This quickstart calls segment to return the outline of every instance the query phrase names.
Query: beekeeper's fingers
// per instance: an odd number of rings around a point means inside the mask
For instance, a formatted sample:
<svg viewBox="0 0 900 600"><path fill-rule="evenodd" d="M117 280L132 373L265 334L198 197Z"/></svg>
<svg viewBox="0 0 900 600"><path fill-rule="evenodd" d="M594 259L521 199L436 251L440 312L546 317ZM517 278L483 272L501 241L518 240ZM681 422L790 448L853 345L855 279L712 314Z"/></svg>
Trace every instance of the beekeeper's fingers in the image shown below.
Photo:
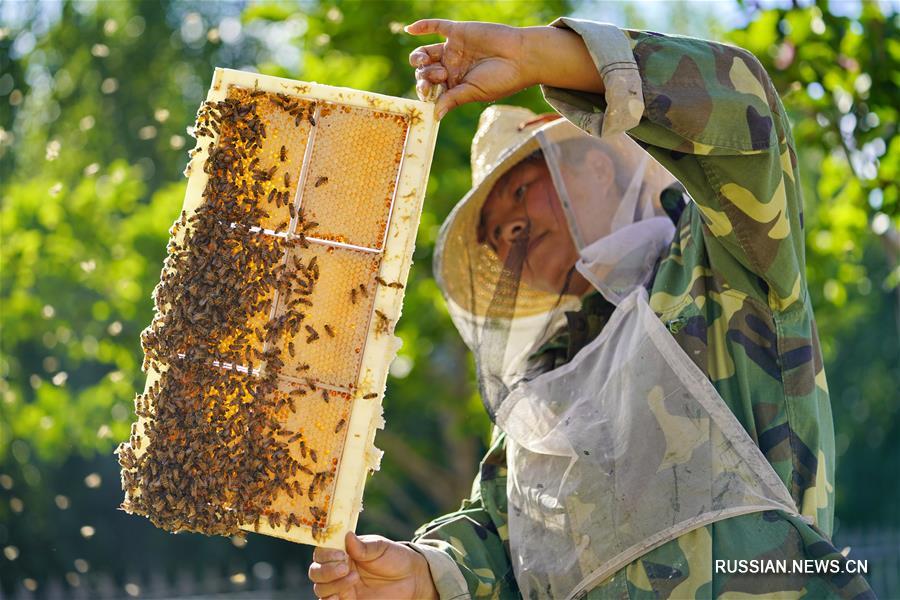
<svg viewBox="0 0 900 600"><path fill-rule="evenodd" d="M325 598L342 594L349 592L361 581L358 572L354 571L347 575L331 582L323 583L315 583L313 587L314 594L319 598Z"/></svg>
<svg viewBox="0 0 900 600"><path fill-rule="evenodd" d="M316 547L313 554L313 561L318 563L335 562L346 562L348 558L347 553L341 550L337 549L321 547Z"/></svg>
<svg viewBox="0 0 900 600"><path fill-rule="evenodd" d="M412 35L417 35L438 34L448 38L455 24L455 21L443 19L423 19L406 26L403 30Z"/></svg>
<svg viewBox="0 0 900 600"><path fill-rule="evenodd" d="M432 45L421 46L412 51L409 56L409 62L411 66L416 67L425 66L429 64L440 62L443 55L444 43L430 44Z"/></svg>
<svg viewBox="0 0 900 600"><path fill-rule="evenodd" d="M419 100L424 102L428 101L428 99L433 93L433 86L429 81L422 79L416 80L416 93Z"/></svg>
<svg viewBox="0 0 900 600"><path fill-rule="evenodd" d="M345 562L329 562L323 563L315 562L310 565L308 573L309 579L315 583L329 583L344 577L350 573L349 563Z"/></svg>
<svg viewBox="0 0 900 600"><path fill-rule="evenodd" d="M448 77L448 71L443 65L437 64L417 68L415 74L416 78L420 80L426 80L432 83L442 83L446 81Z"/></svg>

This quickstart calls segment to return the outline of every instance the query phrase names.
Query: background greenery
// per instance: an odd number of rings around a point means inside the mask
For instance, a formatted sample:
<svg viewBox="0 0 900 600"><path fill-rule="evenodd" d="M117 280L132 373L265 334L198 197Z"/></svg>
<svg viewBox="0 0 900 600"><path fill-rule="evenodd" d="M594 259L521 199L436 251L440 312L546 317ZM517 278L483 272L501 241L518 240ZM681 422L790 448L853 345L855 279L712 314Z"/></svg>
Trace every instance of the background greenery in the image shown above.
<svg viewBox="0 0 900 600"><path fill-rule="evenodd" d="M192 140L185 135L217 65L413 97L413 77L405 58L419 42L402 33L401 25L426 16L495 21L516 25L545 24L562 13L729 41L753 50L771 74L791 115L800 150L806 205L809 284L816 308L834 410L838 457L837 494L838 538L842 529L897 527L900 510L900 402L898 181L900 138L896 136L900 51L896 5L800 3L764 9L748 3L684 4L600 4L554 0L488 3L408 0L336 4L312 1L294 3L10 2L0 4L0 332L0 594L54 585L85 590L107 573L106 586L135 595L141 589L121 587L149 571L170 574L176 570L247 577L248 586L272 571L305 570L310 549L255 535L244 546L227 539L167 534L116 510L121 498L113 447L128 436L134 392L141 388L139 333L151 320L150 292L158 279L170 225L181 208L185 181L181 175ZM432 248L439 224L469 185L468 149L481 106L471 105L451 113L442 125L399 335L405 343L392 369L385 405L388 427L376 440L386 451L382 471L370 480L359 529L403 539L428 519L456 507L469 486L488 431L468 357L449 320L431 274ZM549 110L535 89L509 99L541 112Z"/></svg>

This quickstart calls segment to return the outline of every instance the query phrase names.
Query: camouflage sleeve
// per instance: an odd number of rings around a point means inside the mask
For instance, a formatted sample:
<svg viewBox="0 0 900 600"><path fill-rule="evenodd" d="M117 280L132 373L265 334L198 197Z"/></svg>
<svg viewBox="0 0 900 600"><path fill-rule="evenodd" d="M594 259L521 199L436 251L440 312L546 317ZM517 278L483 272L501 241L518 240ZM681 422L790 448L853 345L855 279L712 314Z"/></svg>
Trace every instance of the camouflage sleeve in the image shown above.
<svg viewBox="0 0 900 600"><path fill-rule="evenodd" d="M502 435L495 431L494 440L482 463L480 473L475 479L470 497L463 502L459 510L440 517L418 529L410 545L421 553L428 561L435 584L442 599L453 598L498 599L519 598L509 554L505 518L506 505L505 490L505 446ZM457 568L456 573L449 566L444 557L449 557ZM489 498L482 498L482 492L486 488Z"/></svg>
<svg viewBox="0 0 900 600"><path fill-rule="evenodd" d="M426 559L433 582L440 599L445 600L470 599L469 585L461 570L452 557L453 551L446 542L437 540L426 543L408 542L409 546L421 554Z"/></svg>
<svg viewBox="0 0 900 600"><path fill-rule="evenodd" d="M686 186L706 224L711 242L720 245L745 269L762 278L761 291L754 291L776 312L801 305L805 290L802 208L793 143L784 110L767 74L753 54L736 47L690 38L619 29L603 24L564 18L553 24L575 30L584 40L606 84L606 96L545 87L545 99L566 118L592 135L605 135L625 130Z"/></svg>

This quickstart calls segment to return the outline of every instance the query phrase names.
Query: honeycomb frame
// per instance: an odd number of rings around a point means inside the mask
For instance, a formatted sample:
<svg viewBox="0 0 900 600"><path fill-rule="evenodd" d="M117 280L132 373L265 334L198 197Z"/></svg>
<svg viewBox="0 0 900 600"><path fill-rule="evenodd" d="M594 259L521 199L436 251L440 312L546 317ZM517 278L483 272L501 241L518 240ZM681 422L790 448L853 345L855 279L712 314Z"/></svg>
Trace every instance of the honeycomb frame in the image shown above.
<svg viewBox="0 0 900 600"><path fill-rule="evenodd" d="M381 282L371 287L371 317L364 325L364 339L359 349L357 379L351 386L326 385L328 393L344 396L349 407L340 461L334 479L327 526L317 532L307 527L288 528L263 522L242 525L243 529L303 543L343 549L345 533L356 528L366 476L379 468L382 453L373 445L376 430L384 427L382 403L389 366L400 346L400 340L392 334L401 313L404 288L409 270L438 128L433 104L341 88L225 69L216 69L207 98L208 103L224 100L232 87L284 94L328 106L335 105L353 110L373 111L402 116L408 126L391 198L380 235L353 244L329 234L320 239L310 233L309 242L380 255L373 277ZM203 167L209 155L208 140L199 140L184 171L189 178L183 208L186 215L191 216L200 205L209 177ZM309 134L300 179L294 183L299 201L298 215L304 209L303 196L311 186L310 159L314 150L315 126ZM145 393L159 380L160 375L152 367L148 369ZM270 309L272 316L278 311L282 300L275 298ZM145 428L142 416L134 426L138 436ZM261 226L270 234L275 228L271 220ZM186 233L182 230L175 236L183 238Z"/></svg>

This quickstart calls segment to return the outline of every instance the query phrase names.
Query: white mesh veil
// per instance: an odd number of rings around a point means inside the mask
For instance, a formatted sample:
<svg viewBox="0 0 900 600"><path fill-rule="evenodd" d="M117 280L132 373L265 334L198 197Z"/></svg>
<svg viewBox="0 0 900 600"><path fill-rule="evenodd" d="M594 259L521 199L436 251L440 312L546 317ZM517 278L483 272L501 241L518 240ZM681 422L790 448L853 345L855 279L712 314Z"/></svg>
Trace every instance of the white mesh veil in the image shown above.
<svg viewBox="0 0 900 600"><path fill-rule="evenodd" d="M547 202L558 202L578 254L555 290L528 280L541 225L529 220L500 258L476 236L484 197L474 191L458 205L442 227L435 259L436 274L454 322L475 356L484 405L495 424L507 434L507 448L510 554L521 593L528 598L571 598L593 587L642 554L686 532L730 516L772 509L798 513L786 488L708 380L680 348L649 307L646 288L675 230L659 203L660 192L675 179L625 135L594 139L563 121L547 124L534 134L553 183ZM616 307L599 336L582 348L568 363L555 369L544 357L543 349L552 345L566 320L565 311L579 308L582 296L595 290ZM588 292L571 293L579 289L578 273L589 283Z"/></svg>
<svg viewBox="0 0 900 600"><path fill-rule="evenodd" d="M533 147L539 149L548 168L565 223L581 257L556 289L538 288L523 277L533 232L529 229L514 243L504 262L485 244L479 242L476 234L483 199L479 202L476 194L459 204L445 222L438 239L434 271L448 304L450 314L463 339L475 355L482 394L489 414L493 415L510 387L534 368L527 359L565 323L565 312L579 308L580 298L572 292L572 281L580 275L615 305L633 289L649 282L658 260L674 234L674 225L661 208L658 194L675 179L624 133L601 139L587 135L561 118L536 130Z"/></svg>

